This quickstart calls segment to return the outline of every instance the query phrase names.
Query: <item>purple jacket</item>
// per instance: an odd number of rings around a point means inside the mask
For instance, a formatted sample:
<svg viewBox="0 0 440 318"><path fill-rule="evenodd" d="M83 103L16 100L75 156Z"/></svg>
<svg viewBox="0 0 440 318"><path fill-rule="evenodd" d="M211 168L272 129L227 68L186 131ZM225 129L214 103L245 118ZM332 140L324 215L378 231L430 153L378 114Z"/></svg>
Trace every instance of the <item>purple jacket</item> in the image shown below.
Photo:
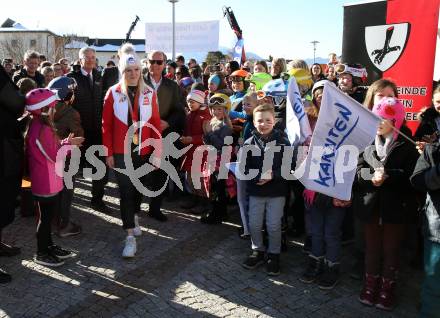
<svg viewBox="0 0 440 318"><path fill-rule="evenodd" d="M56 174L56 165L57 153L61 146L69 144L67 140L60 141L50 127L42 124L39 118L34 118L31 123L26 140L26 154L28 162L30 175L32 192L34 195L47 197L55 195L63 189L63 179Z"/></svg>

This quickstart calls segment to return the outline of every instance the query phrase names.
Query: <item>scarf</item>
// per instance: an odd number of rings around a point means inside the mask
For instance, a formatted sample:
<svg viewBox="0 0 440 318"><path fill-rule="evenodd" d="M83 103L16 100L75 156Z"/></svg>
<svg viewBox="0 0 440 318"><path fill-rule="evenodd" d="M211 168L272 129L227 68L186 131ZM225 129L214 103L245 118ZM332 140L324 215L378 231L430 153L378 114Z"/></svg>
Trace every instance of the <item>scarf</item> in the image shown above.
<svg viewBox="0 0 440 318"><path fill-rule="evenodd" d="M392 145L394 141L393 137L393 133L389 133L389 134L383 136L377 135L376 134L375 141L376 152L381 161L383 162L389 153L391 146Z"/></svg>

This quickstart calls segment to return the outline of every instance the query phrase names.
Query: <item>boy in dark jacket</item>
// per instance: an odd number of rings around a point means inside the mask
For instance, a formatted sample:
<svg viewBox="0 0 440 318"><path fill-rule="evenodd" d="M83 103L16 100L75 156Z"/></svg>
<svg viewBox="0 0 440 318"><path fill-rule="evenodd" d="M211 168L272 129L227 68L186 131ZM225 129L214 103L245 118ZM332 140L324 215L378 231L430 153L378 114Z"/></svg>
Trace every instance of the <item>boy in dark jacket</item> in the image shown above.
<svg viewBox="0 0 440 318"><path fill-rule="evenodd" d="M57 132L57 135L61 140L66 138L72 133L77 137L84 137L84 131L81 125L80 113L71 106L75 98L74 91L77 85L75 80L73 78L62 76L54 79L49 83L48 88L57 91L58 101L56 105L56 111L54 117L54 121ZM66 237L76 235L81 233L81 227L73 222L70 221L70 214L74 190L74 189L68 189L65 185L60 194L57 209L59 219L58 226L57 235L61 237ZM70 156L67 156L65 164L65 171L69 171L70 160Z"/></svg>
<svg viewBox="0 0 440 318"><path fill-rule="evenodd" d="M246 176L254 171L258 171L257 175L247 182L247 189L249 196L249 225L251 236L253 252L245 261L242 265L248 269L252 269L264 262L265 254L266 249L263 242L262 231L264 220L266 225L268 236L268 246L267 251L268 255L267 267L266 269L269 275L279 275L280 271L279 258L281 243L281 226L285 199L288 189L288 184L281 174L283 154L285 150L284 146L290 146L287 136L282 131L274 129L275 119L274 108L270 105L264 104L255 108L253 114L253 120L256 130L252 133L252 137L245 141L244 154L250 149L254 149L252 155L247 155L245 168L248 173ZM269 164L266 168L267 154L272 154L273 150L273 159ZM276 146L281 146L281 151L274 151ZM296 162L295 158L290 162Z"/></svg>
<svg viewBox="0 0 440 318"><path fill-rule="evenodd" d="M424 256L425 280L422 289L422 305L420 317L437 317L440 313L440 304L438 300L440 299L440 165L440 145L438 141L433 144L427 144L424 150L423 155L419 157L413 174L411 177L411 182L414 187L420 191L427 192L426 203L424 209L424 220L423 224L425 241L424 242Z"/></svg>

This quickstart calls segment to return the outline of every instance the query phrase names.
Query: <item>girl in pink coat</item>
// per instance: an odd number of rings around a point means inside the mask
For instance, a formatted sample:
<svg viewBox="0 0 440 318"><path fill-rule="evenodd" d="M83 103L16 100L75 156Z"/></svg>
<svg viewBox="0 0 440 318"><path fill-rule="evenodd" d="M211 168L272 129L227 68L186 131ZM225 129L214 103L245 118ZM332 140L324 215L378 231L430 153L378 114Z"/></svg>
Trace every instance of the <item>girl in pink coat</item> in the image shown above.
<svg viewBox="0 0 440 318"><path fill-rule="evenodd" d="M39 207L39 218L37 228L37 252L33 260L39 264L51 267L56 267L64 264L63 260L73 256L73 253L54 244L51 235L51 225L57 202L59 193L63 187L63 179L56 174L56 164L57 154L62 145L81 145L85 138L70 136L61 142L56 135L53 121L54 109L56 102L56 95L52 90L40 88L30 91L26 96L26 110L32 114L33 116L26 138L26 152L33 196Z"/></svg>

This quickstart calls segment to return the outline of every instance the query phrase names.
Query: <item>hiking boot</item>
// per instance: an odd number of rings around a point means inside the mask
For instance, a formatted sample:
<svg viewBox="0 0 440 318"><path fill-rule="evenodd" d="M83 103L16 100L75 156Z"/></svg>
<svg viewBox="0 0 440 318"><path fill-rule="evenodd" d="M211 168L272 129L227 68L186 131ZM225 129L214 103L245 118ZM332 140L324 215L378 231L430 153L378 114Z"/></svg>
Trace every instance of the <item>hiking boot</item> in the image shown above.
<svg viewBox="0 0 440 318"><path fill-rule="evenodd" d="M64 262L55 255L51 253L37 253L34 257L34 261L35 263L49 267L58 267L64 264Z"/></svg>
<svg viewBox="0 0 440 318"><path fill-rule="evenodd" d="M15 256L21 253L21 249L17 247L13 246L11 246L2 242L0 242L0 256L4 256L9 257Z"/></svg>
<svg viewBox="0 0 440 318"><path fill-rule="evenodd" d="M260 265L264 263L264 252L260 251L253 250L251 255L242 263L242 266L247 269L254 269L258 267Z"/></svg>
<svg viewBox="0 0 440 318"><path fill-rule="evenodd" d="M332 264L326 263L324 267L324 271L322 275L319 278L318 284L320 289L327 290L333 289L338 282L339 282L340 274L340 270L339 263L334 263Z"/></svg>
<svg viewBox="0 0 440 318"><path fill-rule="evenodd" d="M124 249L123 248L122 257L125 258L131 258L135 256L137 249L135 236L127 236Z"/></svg>
<svg viewBox="0 0 440 318"><path fill-rule="evenodd" d="M376 301L379 283L379 276L366 273L365 278L364 285L359 297L359 301L363 304L368 306L372 306L376 304Z"/></svg>
<svg viewBox="0 0 440 318"><path fill-rule="evenodd" d="M63 238L71 236L79 235L80 234L82 230L80 226L72 222L69 222L66 226L60 227L60 228L56 234L60 237Z"/></svg>
<svg viewBox="0 0 440 318"><path fill-rule="evenodd" d="M5 284L11 282L12 278L10 274L7 273L7 272L0 268L0 284Z"/></svg>
<svg viewBox="0 0 440 318"><path fill-rule="evenodd" d="M304 283L309 284L314 282L319 278L323 271L323 257L319 257L319 258L312 255L309 255L308 263L306 269L302 275L299 279L300 281Z"/></svg>
<svg viewBox="0 0 440 318"><path fill-rule="evenodd" d="M75 256L75 253L72 251L61 247L56 245L53 245L49 247L49 252L52 256L53 255L62 260Z"/></svg>
<svg viewBox="0 0 440 318"><path fill-rule="evenodd" d="M268 254L268 259L266 265L266 271L268 275L273 276L278 276L280 273L280 267L279 254Z"/></svg>
<svg viewBox="0 0 440 318"><path fill-rule="evenodd" d="M377 299L376 308L383 309L381 310L392 311L395 306L395 297L394 293L395 289L396 281L388 278L381 277L380 280L380 290Z"/></svg>

